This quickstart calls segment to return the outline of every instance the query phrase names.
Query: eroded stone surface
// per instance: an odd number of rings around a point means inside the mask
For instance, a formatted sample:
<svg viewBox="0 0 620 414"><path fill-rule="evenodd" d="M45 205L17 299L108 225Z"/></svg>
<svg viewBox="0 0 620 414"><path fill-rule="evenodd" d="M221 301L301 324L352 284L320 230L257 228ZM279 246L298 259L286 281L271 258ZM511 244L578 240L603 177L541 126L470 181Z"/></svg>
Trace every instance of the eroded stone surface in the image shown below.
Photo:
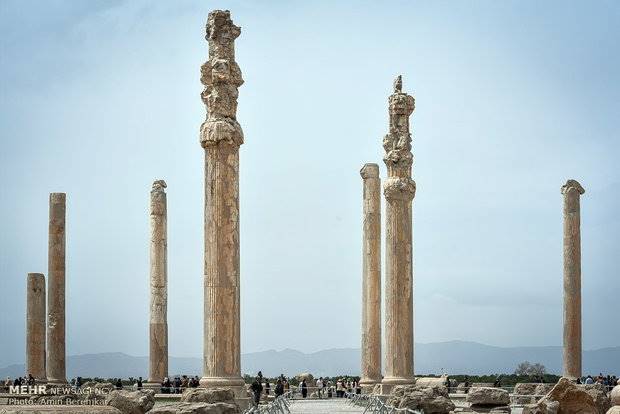
<svg viewBox="0 0 620 414"><path fill-rule="evenodd" d="M181 403L177 403L164 405L155 408L148 413L155 414L240 414L241 412L237 405L228 403L216 403L212 404L208 403L200 403L183 402Z"/></svg>
<svg viewBox="0 0 620 414"><path fill-rule="evenodd" d="M601 384L587 384L585 385L578 385L578 387L584 389L592 398L596 407L598 412L602 414L606 412L610 408L612 404L609 396L607 392L607 387Z"/></svg>
<svg viewBox="0 0 620 414"><path fill-rule="evenodd" d="M531 404L537 401L551 390L555 384L537 383L516 383L511 400L511 404Z"/></svg>
<svg viewBox="0 0 620 414"><path fill-rule="evenodd" d="M124 414L143 414L152 409L155 403L154 394L156 393L152 390L139 390L135 391L115 390L108 394L105 399L106 405L112 406L116 408Z"/></svg>
<svg viewBox="0 0 620 414"><path fill-rule="evenodd" d="M363 180L363 229L362 252L363 261L362 266L362 323L361 374L360 385L365 388L371 388L381 381L381 251L381 185L379 175L379 166L375 164L365 164L360 173Z"/></svg>
<svg viewBox="0 0 620 414"><path fill-rule="evenodd" d="M569 180L560 189L564 197L563 216L563 269L564 277L563 281L564 297L563 328L563 376L574 379L582 376L582 338L581 315L581 253L580 230L580 197L585 191L581 185L575 180Z"/></svg>
<svg viewBox="0 0 620 414"><path fill-rule="evenodd" d="M196 388L190 388L185 390L181 397L181 402L199 402L212 403L223 402L234 403L235 395L231 389L219 388L206 389Z"/></svg>
<svg viewBox="0 0 620 414"><path fill-rule="evenodd" d="M388 171L388 176L384 184L384 193L386 201L386 219L385 310L385 376L382 382L385 391L396 384L410 384L414 383L413 356L413 257L412 224L412 202L415 192L415 183L411 178L411 170L413 159L411 151L411 135L409 129L409 118L415 107L414 97L402 92L402 78L399 76L394 83L394 92L389 98L389 133L382 139L385 152L384 160Z"/></svg>
<svg viewBox="0 0 620 414"><path fill-rule="evenodd" d="M37 273L29 273L27 276L27 302L26 345L26 375L31 374L37 381L44 382L46 379L46 299L45 278L43 274Z"/></svg>
<svg viewBox="0 0 620 414"><path fill-rule="evenodd" d="M510 404L510 397L509 392L501 388L485 387L472 387L467 394L466 401L472 405L470 406L479 406L490 407L505 406Z"/></svg>
<svg viewBox="0 0 620 414"><path fill-rule="evenodd" d="M149 328L150 334L149 371L148 384L160 384L168 374L168 337L167 314L167 196L165 192L166 184L164 180L157 180L153 183L150 195L150 320Z"/></svg>
<svg viewBox="0 0 620 414"><path fill-rule="evenodd" d="M620 385L617 385L611 390L610 394L611 405L617 406L620 405ZM617 382L620 384L620 380Z"/></svg>
<svg viewBox="0 0 620 414"><path fill-rule="evenodd" d="M65 233L66 193L51 193L49 200L49 228L48 251L48 306L46 374L48 382L55 384L66 383L65 322L65 255L66 237Z"/></svg>
<svg viewBox="0 0 620 414"><path fill-rule="evenodd" d="M588 387L577 385L567 378L563 376L549 393L535 404L524 407L523 414L604 414L608 409L610 405L609 399L602 390L595 387Z"/></svg>
<svg viewBox="0 0 620 414"><path fill-rule="evenodd" d="M421 409L427 414L433 414L448 413L456 408L448 395L448 391L446 387L437 384L436 386L421 386L417 385L413 385L395 386L390 396L387 401L387 404L400 409L405 408L417 410Z"/></svg>
<svg viewBox="0 0 620 414"><path fill-rule="evenodd" d="M209 44L209 60L201 67L201 81L204 86L202 99L207 108L207 118L201 127L200 142L205 151L205 219L204 223L205 245L204 276L204 351L203 376L200 381L201 386L234 388L239 397L245 397L244 381L241 377L240 356L240 322L239 192L239 147L243 142L243 133L236 119L238 88L243 82L240 70L235 60L234 41L240 34L240 28L232 23L229 11L215 10L209 14L206 29L206 38Z"/></svg>

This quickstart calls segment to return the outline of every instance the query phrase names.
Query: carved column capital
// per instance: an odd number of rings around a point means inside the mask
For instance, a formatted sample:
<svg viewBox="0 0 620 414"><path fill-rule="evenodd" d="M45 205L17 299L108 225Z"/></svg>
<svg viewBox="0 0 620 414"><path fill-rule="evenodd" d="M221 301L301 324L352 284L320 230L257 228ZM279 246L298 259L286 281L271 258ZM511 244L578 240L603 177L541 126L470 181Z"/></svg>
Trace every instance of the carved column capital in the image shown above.
<svg viewBox="0 0 620 414"><path fill-rule="evenodd" d="M384 195L388 201L395 200L406 200L410 201L414 198L416 190L416 185L415 181L410 178L406 177L388 177L384 184Z"/></svg>

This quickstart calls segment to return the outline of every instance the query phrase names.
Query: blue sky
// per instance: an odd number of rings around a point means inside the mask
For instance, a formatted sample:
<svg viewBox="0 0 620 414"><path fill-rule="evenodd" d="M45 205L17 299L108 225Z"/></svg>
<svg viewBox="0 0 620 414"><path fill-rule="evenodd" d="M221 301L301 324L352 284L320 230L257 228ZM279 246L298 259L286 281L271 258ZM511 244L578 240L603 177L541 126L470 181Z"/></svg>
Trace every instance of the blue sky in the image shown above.
<svg viewBox="0 0 620 414"><path fill-rule="evenodd" d="M0 366L24 361L26 272L47 272L48 192L67 191L67 354L120 351L135 355L148 355L148 201L152 180L164 178L168 182L169 224L169 328L171 356L196 356L202 353L203 154L197 135L206 111L200 99L199 68L208 55L203 29L210 9L227 8L242 31L235 48L245 83L240 89L238 118L246 134L241 153L242 352L292 347L303 351L359 346L361 303L361 166L368 161L382 164L382 137L387 131L387 100L394 76L403 74L404 90L416 96L416 110L412 116L414 167L417 190L414 206L416 342L471 340L498 346L562 344L562 184L569 178L578 179L587 191L582 198L583 339L585 349L619 345L620 331L613 328L619 291L620 173L618 166L620 110L620 3L612 1L294 2L0 1L0 180L0 261L1 305Z"/></svg>

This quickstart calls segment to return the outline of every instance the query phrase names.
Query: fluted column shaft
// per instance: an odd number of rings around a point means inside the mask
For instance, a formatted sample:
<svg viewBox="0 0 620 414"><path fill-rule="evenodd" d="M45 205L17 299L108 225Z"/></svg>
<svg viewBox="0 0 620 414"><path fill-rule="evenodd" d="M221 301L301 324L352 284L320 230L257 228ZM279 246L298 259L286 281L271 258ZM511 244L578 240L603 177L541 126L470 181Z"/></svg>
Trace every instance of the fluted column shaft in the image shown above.
<svg viewBox="0 0 620 414"><path fill-rule="evenodd" d="M205 240L204 281L204 357L203 376L200 381L201 387L232 387L239 397L247 397L243 390L244 382L241 376L240 325L239 179L239 147L243 142L243 132L236 119L238 88L243 82L234 54L234 40L240 35L240 28L234 25L228 11L217 10L210 13L207 22L207 39L209 43L209 59L201 68L201 80L204 86L202 98L207 107L208 117L201 127L200 142L205 151L205 219L204 224Z"/></svg>
<svg viewBox="0 0 620 414"><path fill-rule="evenodd" d="M370 388L381 381L381 246L381 184L379 176L379 168L377 164L365 164L360 173L363 180L363 229L362 252L363 261L362 266L362 337L361 360L361 374L360 385L365 388Z"/></svg>
<svg viewBox="0 0 620 414"><path fill-rule="evenodd" d="M385 307L386 314L385 325L385 376L382 382L385 392L389 392L389 387L399 384L410 384L414 382L413 359L414 355L413 308L413 246L412 223L412 202L416 188L415 183L411 178L411 169L413 161L411 150L411 136L409 130L409 118L415 107L414 97L402 92L402 81L399 75L394 84L394 92L389 99L390 129L383 142L385 153L384 159L388 172L388 177L384 184L384 193L386 201L386 256Z"/></svg>
<svg viewBox="0 0 620 414"><path fill-rule="evenodd" d="M26 375L32 375L37 381L46 382L46 299L45 278L43 274L37 273L28 273L27 280L27 309L26 344Z"/></svg>
<svg viewBox="0 0 620 414"><path fill-rule="evenodd" d="M570 378L579 378L582 374L582 337L581 314L581 248L580 225L580 197L585 191L581 185L575 180L568 180L561 190L564 197L563 210L563 282L564 300L563 323L563 375Z"/></svg>
<svg viewBox="0 0 620 414"><path fill-rule="evenodd" d="M157 180L153 184L150 196L150 227L151 231L150 246L150 320L149 328L150 334L149 372L148 383L161 383L168 374L168 336L167 313L167 197L165 192L166 184L163 180Z"/></svg>
<svg viewBox="0 0 620 414"><path fill-rule="evenodd" d="M47 354L46 369L48 382L52 384L61 384L66 383L65 344L65 252L66 238L65 229L66 193L50 193L49 218L48 268L48 309L47 332Z"/></svg>

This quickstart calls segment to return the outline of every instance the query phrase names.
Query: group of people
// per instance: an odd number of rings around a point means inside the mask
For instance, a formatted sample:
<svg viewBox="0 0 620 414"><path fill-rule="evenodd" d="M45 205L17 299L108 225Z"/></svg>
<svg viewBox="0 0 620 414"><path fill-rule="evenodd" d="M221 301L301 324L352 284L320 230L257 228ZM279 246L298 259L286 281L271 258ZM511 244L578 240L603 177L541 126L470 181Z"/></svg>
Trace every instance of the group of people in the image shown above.
<svg viewBox="0 0 620 414"><path fill-rule="evenodd" d="M282 373L276 380L275 385L274 394L275 398L289 392L298 395L305 399L309 397L309 391L311 396L318 398L333 398L331 397L343 398L350 394L361 394L361 387L357 379L341 378L337 379L334 383L327 378L321 377L315 381L303 377L296 387L291 385L288 379ZM249 389L253 397L254 404L258 405L263 394L268 398L271 392L271 382L259 371L257 375L252 382Z"/></svg>
<svg viewBox="0 0 620 414"><path fill-rule="evenodd" d="M199 380L198 375L190 378L186 375L176 376L172 381L167 377L165 377L161 384L161 390L160 390L162 394L177 394L182 393L184 389L189 388L197 388L199 385Z"/></svg>
<svg viewBox="0 0 620 414"><path fill-rule="evenodd" d="M7 388L11 386L19 386L26 385L30 386L35 385L35 378L30 374L26 375L28 376L20 377L16 378L12 381L10 377L7 377L3 385Z"/></svg>
<svg viewBox="0 0 620 414"><path fill-rule="evenodd" d="M356 379L352 380L340 378L336 382L336 398L342 398L349 394L361 394L361 387Z"/></svg>
<svg viewBox="0 0 620 414"><path fill-rule="evenodd" d="M261 395L264 391L266 397L270 396L271 389L271 385L269 380L263 377L262 371L259 371L256 377L252 383L250 387L253 397L253 401L256 406L260 403L260 399ZM275 386L274 393L276 398L290 391L290 385L286 377L282 374L277 378ZM263 379L265 384L263 387Z"/></svg>
<svg viewBox="0 0 620 414"><path fill-rule="evenodd" d="M612 388L618 384L618 378L614 375L609 375L605 376L600 372L599 375L594 377L590 375L578 379L577 382L584 384L600 384Z"/></svg>

